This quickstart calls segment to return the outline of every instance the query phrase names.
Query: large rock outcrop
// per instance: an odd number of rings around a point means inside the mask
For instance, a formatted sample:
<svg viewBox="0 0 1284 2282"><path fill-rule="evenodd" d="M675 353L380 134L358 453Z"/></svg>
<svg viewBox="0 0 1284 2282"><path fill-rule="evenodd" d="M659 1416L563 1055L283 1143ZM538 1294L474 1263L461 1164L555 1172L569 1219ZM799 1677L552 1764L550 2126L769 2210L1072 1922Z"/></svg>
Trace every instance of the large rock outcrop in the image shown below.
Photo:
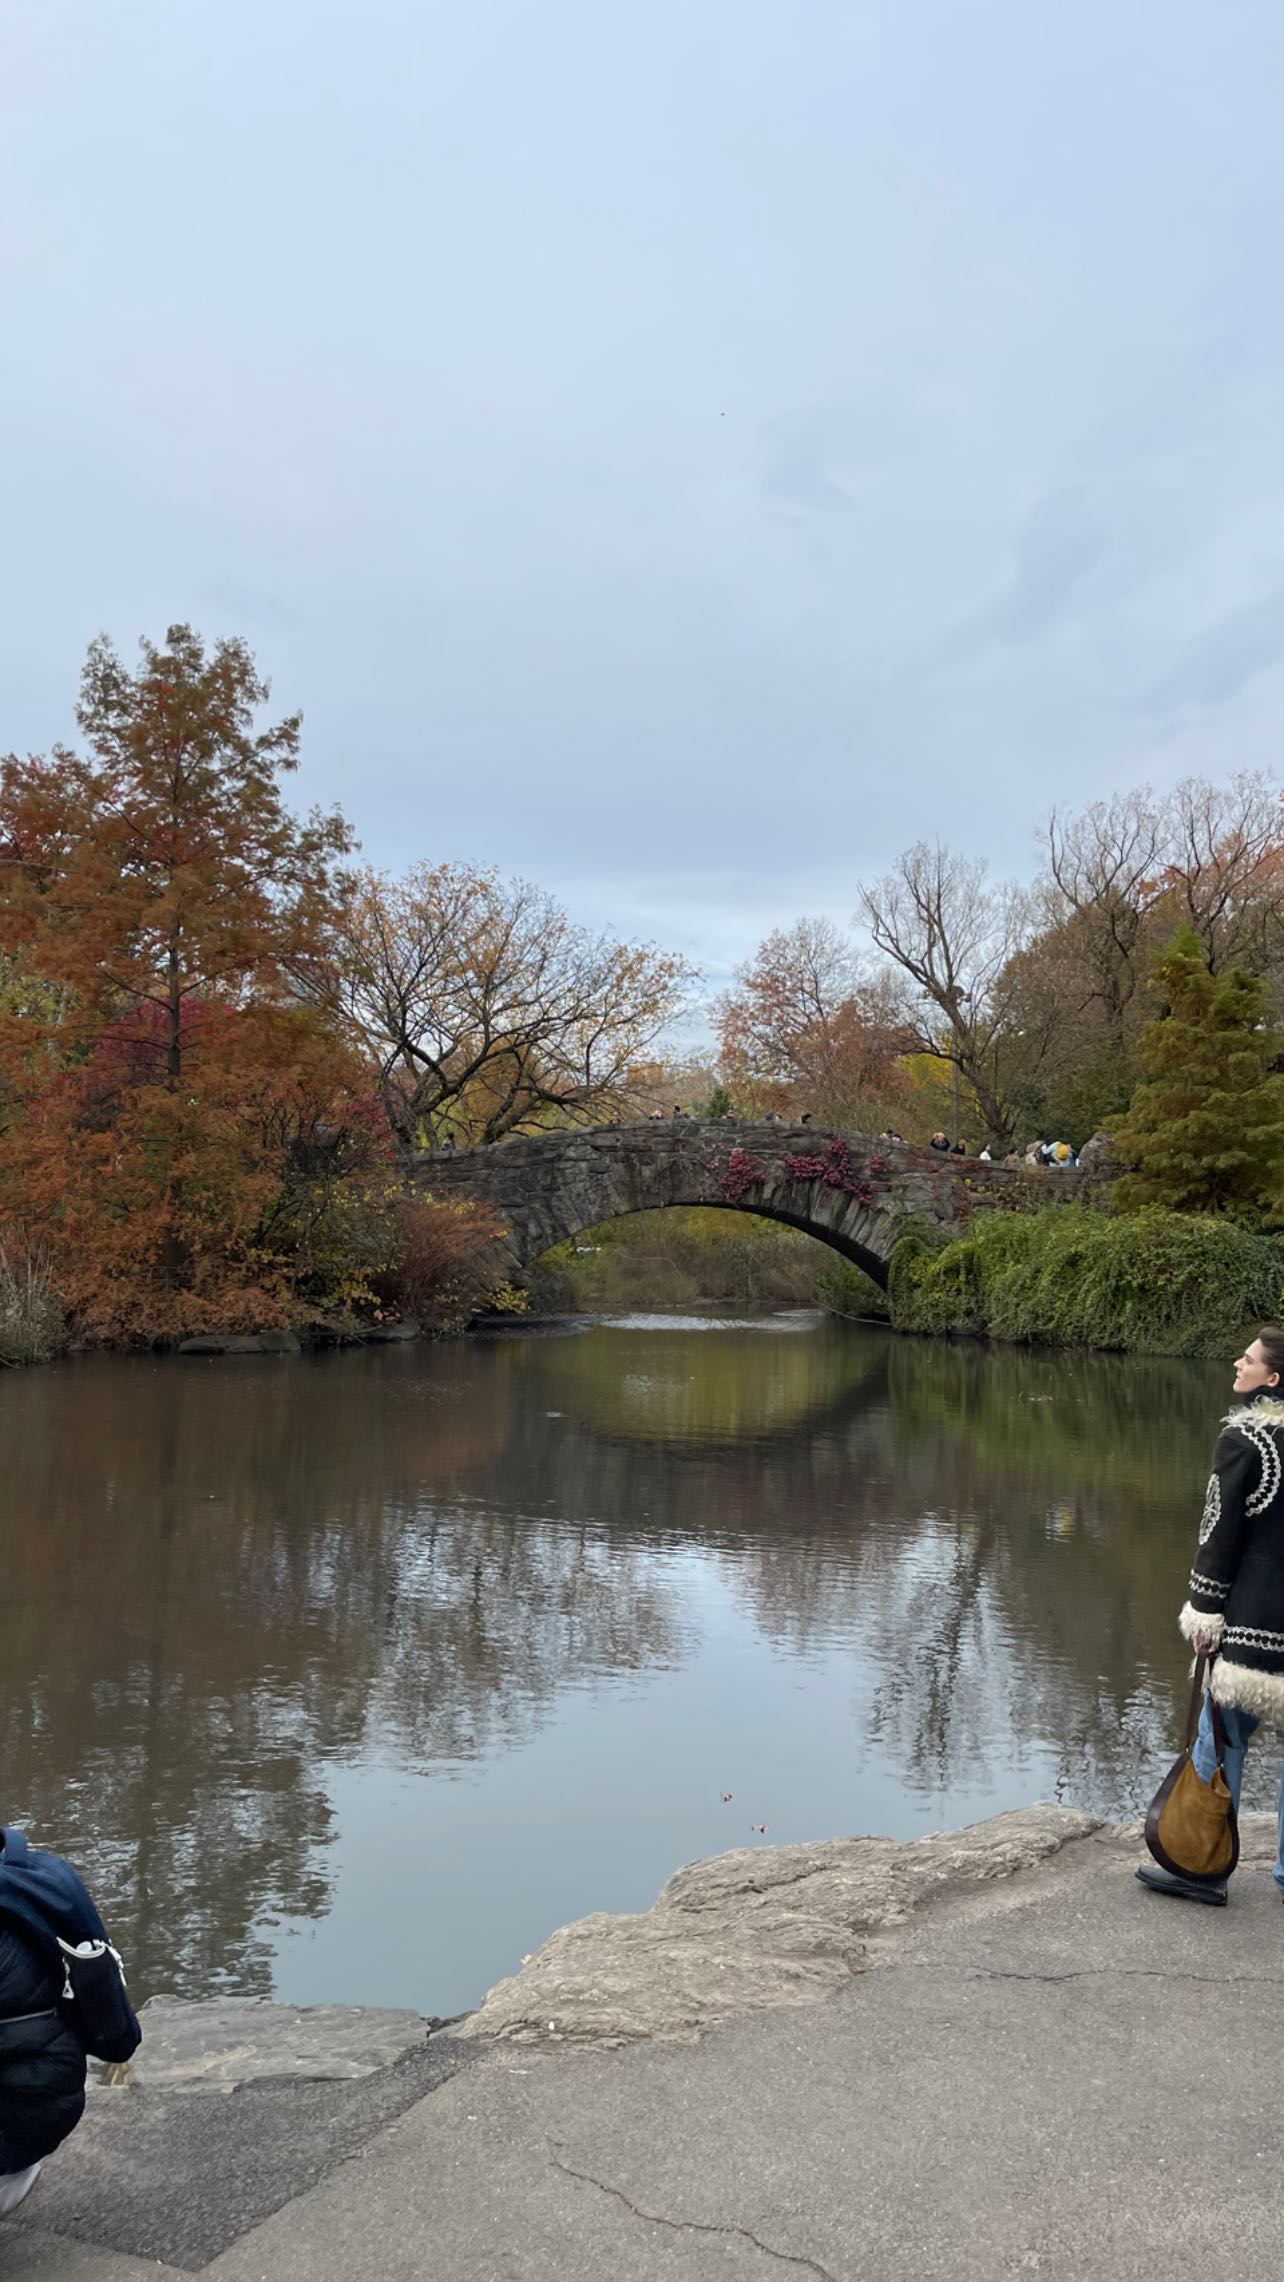
<svg viewBox="0 0 1284 2282"><path fill-rule="evenodd" d="M872 1964L918 1909L936 1899L1019 1873L1100 1827L1099 1819L1061 1806L1036 1805L953 1832L902 1843L870 1836L759 1850L741 1849L684 1868L668 1881L651 1910L635 1916L591 1915L556 1932L515 1976L496 1985L460 2032L522 2042L615 2044L646 2038L689 2041L730 2016L768 2007L805 2005L828 1996Z"/></svg>

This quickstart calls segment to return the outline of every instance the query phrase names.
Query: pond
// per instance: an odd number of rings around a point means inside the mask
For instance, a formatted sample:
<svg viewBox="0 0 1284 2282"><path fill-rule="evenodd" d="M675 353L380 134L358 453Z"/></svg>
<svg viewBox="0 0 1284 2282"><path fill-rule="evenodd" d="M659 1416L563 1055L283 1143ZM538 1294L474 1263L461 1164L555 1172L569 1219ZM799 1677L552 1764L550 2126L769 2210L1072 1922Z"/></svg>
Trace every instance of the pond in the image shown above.
<svg viewBox="0 0 1284 2282"><path fill-rule="evenodd" d="M1049 1796L1118 1814L1140 1806L1168 1753L1187 1663L1175 1625L1229 1368L925 1343L800 1312L753 1321L634 1317L430 1347L388 1347L301 1358L84 1359L0 1380L7 1516L0 1654L3 1813L86 1868L128 1959L133 1989L410 2006L446 2015L468 2007L556 1926L588 1911L643 1909L679 1863L725 1849L865 1831L905 1838Z"/></svg>

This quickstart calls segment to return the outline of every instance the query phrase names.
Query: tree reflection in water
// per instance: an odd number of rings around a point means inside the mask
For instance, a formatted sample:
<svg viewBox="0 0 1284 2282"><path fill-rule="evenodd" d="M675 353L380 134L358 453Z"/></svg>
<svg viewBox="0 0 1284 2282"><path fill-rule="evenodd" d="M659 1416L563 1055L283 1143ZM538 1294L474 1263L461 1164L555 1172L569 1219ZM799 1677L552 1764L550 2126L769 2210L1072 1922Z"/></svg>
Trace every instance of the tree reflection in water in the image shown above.
<svg viewBox="0 0 1284 2282"><path fill-rule="evenodd" d="M292 1361L85 1361L0 1382L9 1511L7 1592L0 1613L0 1736L7 1778L4 1810L87 1864L129 1946L139 1989L268 1991L274 1921L324 1914L333 1884L332 1768L394 1763L419 1770L488 1765L527 1742L580 1689L584 1716L628 1674L644 1691L706 1650L692 1561L802 1680L818 1656L851 1655L850 1727L816 1746L879 1761L908 1789L947 1800L1030 1738L1066 1795L1115 1808L1136 1803L1172 1721L1184 1663L1172 1622L1225 1374L1199 1366L992 1352L828 1325L763 1331L599 1331Z"/></svg>

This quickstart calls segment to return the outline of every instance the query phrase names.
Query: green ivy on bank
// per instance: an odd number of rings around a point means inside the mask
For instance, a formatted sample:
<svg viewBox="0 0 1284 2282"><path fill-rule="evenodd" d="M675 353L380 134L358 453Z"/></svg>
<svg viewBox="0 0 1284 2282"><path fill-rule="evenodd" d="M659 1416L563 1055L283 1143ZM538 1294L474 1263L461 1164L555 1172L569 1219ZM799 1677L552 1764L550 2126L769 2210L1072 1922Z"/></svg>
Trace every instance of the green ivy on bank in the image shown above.
<svg viewBox="0 0 1284 2282"><path fill-rule="evenodd" d="M892 1321L900 1329L937 1334L960 1334L1039 1344L1183 1356L1232 1355L1257 1325L1284 1313L1284 1241L1217 1216L1177 1214L1156 1206L1125 1217L1064 1204L1034 1215L979 1215L965 1238L942 1242L910 1229L894 1249L889 1280Z"/></svg>

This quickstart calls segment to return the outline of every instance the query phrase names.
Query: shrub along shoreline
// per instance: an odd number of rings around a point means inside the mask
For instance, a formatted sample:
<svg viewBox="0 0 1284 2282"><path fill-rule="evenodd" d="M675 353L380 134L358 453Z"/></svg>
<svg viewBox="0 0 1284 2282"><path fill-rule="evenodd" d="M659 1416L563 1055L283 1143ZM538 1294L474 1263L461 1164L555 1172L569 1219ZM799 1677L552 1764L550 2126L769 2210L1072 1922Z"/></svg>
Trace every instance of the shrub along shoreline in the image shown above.
<svg viewBox="0 0 1284 2282"><path fill-rule="evenodd" d="M1156 1206L1125 1216L1067 1203L1027 1216L995 1213L979 1216L963 1237L942 1241L936 1232L908 1230L893 1251L889 1283L890 1320L895 1329L931 1335L964 1335L1010 1342L1196 1358L1231 1354L1242 1344L1247 1326L1279 1316L1284 1292L1284 1238L1214 1215L1181 1215Z"/></svg>

